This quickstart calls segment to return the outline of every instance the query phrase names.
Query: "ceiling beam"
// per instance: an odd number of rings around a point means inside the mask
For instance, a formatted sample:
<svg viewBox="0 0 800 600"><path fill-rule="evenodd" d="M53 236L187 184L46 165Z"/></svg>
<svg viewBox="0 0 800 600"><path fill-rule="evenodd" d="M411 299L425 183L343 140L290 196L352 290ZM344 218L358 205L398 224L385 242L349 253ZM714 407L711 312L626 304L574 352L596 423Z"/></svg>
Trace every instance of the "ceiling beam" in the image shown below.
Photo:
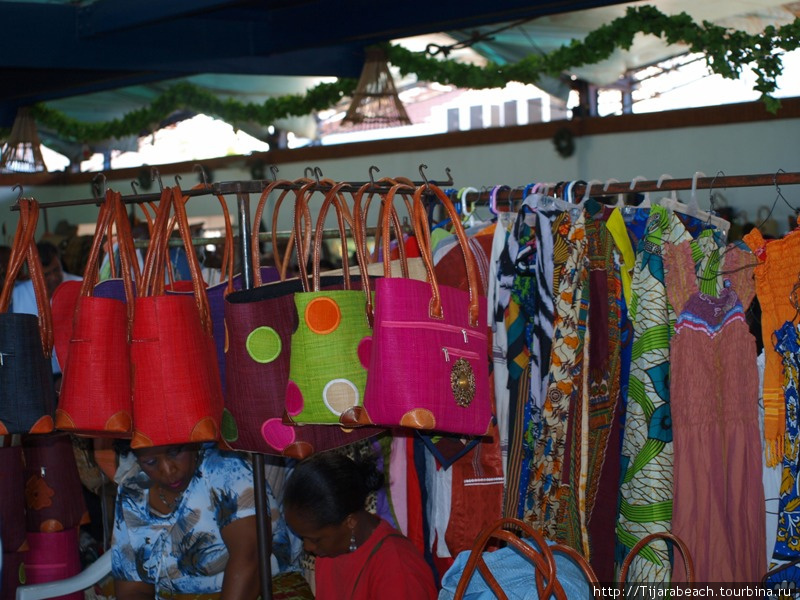
<svg viewBox="0 0 800 600"><path fill-rule="evenodd" d="M237 4L242 0L138 0L134 2L127 0L99 0L78 8L78 31L81 36L89 37L149 25L154 23L167 22L202 13L211 10L224 8Z"/></svg>

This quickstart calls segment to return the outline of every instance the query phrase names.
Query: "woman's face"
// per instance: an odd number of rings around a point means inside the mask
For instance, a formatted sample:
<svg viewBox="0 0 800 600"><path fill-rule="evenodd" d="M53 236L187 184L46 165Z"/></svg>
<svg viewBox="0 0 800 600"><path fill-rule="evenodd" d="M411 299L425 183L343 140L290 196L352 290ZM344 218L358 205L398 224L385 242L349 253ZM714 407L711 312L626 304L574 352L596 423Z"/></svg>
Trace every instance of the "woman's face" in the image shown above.
<svg viewBox="0 0 800 600"><path fill-rule="evenodd" d="M152 481L163 489L178 493L183 492L188 486L194 474L197 465L198 451L195 447L179 446L162 446L137 450L135 455L142 470Z"/></svg>
<svg viewBox="0 0 800 600"><path fill-rule="evenodd" d="M309 553L319 557L334 557L349 552L350 540L352 531L348 524L347 520L338 525L317 526L314 517L306 512L286 507L285 512L285 517L288 525L295 534L302 539L304 550Z"/></svg>

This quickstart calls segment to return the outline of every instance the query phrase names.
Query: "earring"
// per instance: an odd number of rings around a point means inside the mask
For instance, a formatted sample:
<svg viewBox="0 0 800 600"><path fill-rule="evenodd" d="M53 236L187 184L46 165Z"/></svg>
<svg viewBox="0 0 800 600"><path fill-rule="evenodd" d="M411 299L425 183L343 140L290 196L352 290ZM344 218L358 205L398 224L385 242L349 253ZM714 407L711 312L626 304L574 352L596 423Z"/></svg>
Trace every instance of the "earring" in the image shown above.
<svg viewBox="0 0 800 600"><path fill-rule="evenodd" d="M349 549L350 552L354 552L357 548L355 535L354 531L355 530L351 531L351 535Z"/></svg>

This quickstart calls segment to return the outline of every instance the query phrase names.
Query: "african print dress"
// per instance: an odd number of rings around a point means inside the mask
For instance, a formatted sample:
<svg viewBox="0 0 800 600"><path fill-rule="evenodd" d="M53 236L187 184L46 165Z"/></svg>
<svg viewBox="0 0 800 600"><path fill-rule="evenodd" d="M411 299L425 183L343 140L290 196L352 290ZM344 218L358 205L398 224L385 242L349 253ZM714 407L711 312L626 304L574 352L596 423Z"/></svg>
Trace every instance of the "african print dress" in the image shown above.
<svg viewBox="0 0 800 600"><path fill-rule="evenodd" d="M772 588L786 587L786 583L794 584L795 589L800 586L800 565L787 565L800 557L800 493L798 484L800 480L798 457L800 453L800 423L798 419L798 411L800 404L798 389L800 382L800 339L797 325L792 321L786 321L776 333L774 349L782 357L783 367L783 386L785 397L785 450L783 458L782 478L778 517L777 536L769 568L777 572L766 580Z"/></svg>
<svg viewBox="0 0 800 600"><path fill-rule="evenodd" d="M641 539L650 533L670 531L673 489L673 442L669 398L669 340L675 313L667 300L662 253L664 244L692 240L693 235L678 215L660 206L652 206L645 234L640 241L632 284L632 299L628 314L633 325L634 337L622 450L622 478L617 526L617 566L621 564L630 549ZM629 570L629 581L644 582L667 582L671 569L665 544L655 543L635 557ZM716 243L712 230L704 230L693 250L693 257L701 273L705 291L716 293L717 282L707 274L717 270Z"/></svg>

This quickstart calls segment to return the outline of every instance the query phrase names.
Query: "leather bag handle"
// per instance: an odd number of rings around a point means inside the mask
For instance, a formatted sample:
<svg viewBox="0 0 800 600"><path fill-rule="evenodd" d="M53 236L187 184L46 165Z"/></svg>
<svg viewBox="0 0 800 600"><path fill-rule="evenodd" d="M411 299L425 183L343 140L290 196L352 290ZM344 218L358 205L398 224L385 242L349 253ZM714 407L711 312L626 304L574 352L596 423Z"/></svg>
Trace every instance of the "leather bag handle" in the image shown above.
<svg viewBox="0 0 800 600"><path fill-rule="evenodd" d="M272 222L271 237L273 257L281 281L286 279L290 260L295 241L295 233L293 227L283 257L278 251L278 220L280 208L285 198L291 190L293 185L300 181L291 182L287 180L276 180L268 184L263 190L256 208L254 220L255 225L252 229L252 264L254 275L254 287L260 287L262 283L260 268L260 256L258 251L260 239L257 224L260 223L267 199L274 189L279 186L282 188L272 212ZM308 253L310 245L310 229L307 229L307 234L304 238L304 253ZM309 183L309 179L302 179L302 183Z"/></svg>
<svg viewBox="0 0 800 600"><path fill-rule="evenodd" d="M173 187L172 191L176 217L181 237L183 241L192 282L195 302L199 313L202 325L209 337L213 337L213 325L208 297L206 293L199 262L193 246L186 208L189 196L184 195L180 187Z"/></svg>
<svg viewBox="0 0 800 600"><path fill-rule="evenodd" d="M418 187L414 195L414 220L415 232L428 275L428 280L432 290L432 297L430 305L429 314L432 318L442 319L442 308L440 292L433 266L432 251L430 239L430 231L425 207L422 201L423 194L428 191L434 194L442 204L451 219L454 232L456 236L464 258L468 283L469 297L468 320L471 327L479 327L479 295L477 267L475 257L469 244L458 214L448 196L437 186L433 184L426 184Z"/></svg>
<svg viewBox="0 0 800 600"><path fill-rule="evenodd" d="M565 599L563 591L557 581L555 559L550 549L541 535L527 524L516 518L503 518L485 527L473 545L467 562L457 585L454 600L463 600L471 578L477 568L483 576L493 593L501 600L507 600L507 596L486 564L483 555L490 540L494 538L502 540L513 546L532 562L537 573L537 584L540 598L549 598L554 593L559 600ZM539 548L539 551L527 544L516 535L506 530L507 527L513 527L522 531L525 536L532 538Z"/></svg>
<svg viewBox="0 0 800 600"><path fill-rule="evenodd" d="M319 181L314 181L303 186L298 190L295 208L295 237L300 240L304 218L307 222L310 217L310 210L308 206L308 201L313 191L314 186L325 185L330 186L326 193L325 198L317 216L311 256L312 270L312 282L309 284L306 260L298 254L298 263L301 281L304 291L318 291L320 287L320 263L325 221L330 205L334 206L337 218L337 222L343 251L343 268L344 289L351 290L351 283L347 253L347 236L345 225L355 234L354 221L341 190L346 184L327 179ZM365 269L360 269L363 282L366 275Z"/></svg>
<svg viewBox="0 0 800 600"><path fill-rule="evenodd" d="M653 532L640 539L632 548L623 561L619 574L619 589L624 591L624 585L626 582L628 571L633 559L642 549L653 541L659 539L671 541L679 550L683 558L686 571L687 583L695 583L695 577L694 566L690 551L683 540L674 534L667 532Z"/></svg>
<svg viewBox="0 0 800 600"><path fill-rule="evenodd" d="M52 355L53 341L53 330L51 309L49 299L47 295L42 266L37 247L34 239L39 217L39 204L34 198L21 198L19 202L20 210L20 217L12 246L6 277L0 297L0 312L7 312L9 307L15 282L23 263L27 262L36 301L41 342L44 356L49 359Z"/></svg>
<svg viewBox="0 0 800 600"><path fill-rule="evenodd" d="M402 238L401 225L393 202L396 194L400 192L410 213L414 210L412 197L416 187L390 179L381 179L378 183L387 183L391 185L381 197L381 207L375 239L376 249L380 239L384 241L382 250L383 256L384 278L391 278L390 237L390 223L394 226L399 245L398 249L401 263L401 275L404 279L409 277L408 263ZM368 188L374 186L371 182L361 187L354 196L354 222L356 226L356 251L359 262L364 265L368 264L366 248L366 210L371 199L375 192L370 192L365 205L365 211L361 209L363 195ZM366 299L366 314L371 327L374 321L374 306L373 299L368 287L364 287Z"/></svg>

